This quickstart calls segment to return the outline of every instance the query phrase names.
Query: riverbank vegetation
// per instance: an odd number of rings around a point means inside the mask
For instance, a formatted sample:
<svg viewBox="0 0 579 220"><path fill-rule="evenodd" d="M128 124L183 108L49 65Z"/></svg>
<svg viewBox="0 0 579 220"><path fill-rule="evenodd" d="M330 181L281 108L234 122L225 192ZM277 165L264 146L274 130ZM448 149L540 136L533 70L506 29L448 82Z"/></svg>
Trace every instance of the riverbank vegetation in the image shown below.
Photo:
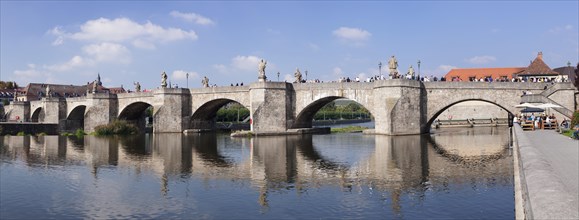
<svg viewBox="0 0 579 220"><path fill-rule="evenodd" d="M248 109L246 108L242 105L238 103L231 103L224 106L217 111L216 120L218 122L236 122L243 121L248 118L250 114Z"/></svg>
<svg viewBox="0 0 579 220"><path fill-rule="evenodd" d="M349 100L343 100L339 99L331 102L326 105L319 110L314 116L314 120L332 120L355 119L371 119L372 117L369 111L361 105L353 101Z"/></svg>
<svg viewBox="0 0 579 220"><path fill-rule="evenodd" d="M339 99L329 103L320 109L314 116L314 120L333 120L356 119L371 119L372 116L368 110L356 102L351 100ZM247 123L250 115L249 109L238 103L233 102L224 106L217 111L216 118L216 122L243 122Z"/></svg>
<svg viewBox="0 0 579 220"><path fill-rule="evenodd" d="M94 134L98 136L117 135L130 135L137 134L139 131L136 125L133 124L126 121L120 120L116 120L106 125L100 125L96 127L95 126L95 130Z"/></svg>
<svg viewBox="0 0 579 220"><path fill-rule="evenodd" d="M81 138L88 134L86 133L85 133L83 129L77 129L74 133L66 132L59 133L61 134L59 135L66 136L75 136L79 138Z"/></svg>
<svg viewBox="0 0 579 220"><path fill-rule="evenodd" d="M570 128L573 128L575 125L579 125L579 110L577 111L575 111L572 117L571 121Z"/></svg>
<svg viewBox="0 0 579 220"><path fill-rule="evenodd" d="M361 132L366 129L368 129L367 127L359 126L345 126L347 127L331 128L331 132L334 133L350 133Z"/></svg>

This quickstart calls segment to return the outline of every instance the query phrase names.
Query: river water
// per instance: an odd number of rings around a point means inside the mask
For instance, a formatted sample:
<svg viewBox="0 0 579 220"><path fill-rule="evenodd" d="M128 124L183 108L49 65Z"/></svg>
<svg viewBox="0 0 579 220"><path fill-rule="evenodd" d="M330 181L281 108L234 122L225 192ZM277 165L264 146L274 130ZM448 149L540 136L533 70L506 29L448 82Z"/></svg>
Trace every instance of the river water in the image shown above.
<svg viewBox="0 0 579 220"><path fill-rule="evenodd" d="M152 134L123 138L107 138L88 136L81 138L54 136L0 136L0 218L57 218L176 218L199 219L259 219L364 218L378 219L455 218L487 218L514 219L513 163L510 151L507 147L507 127L482 127L476 128L438 129L432 135L399 136L365 135L360 133L246 138L232 138L227 134Z"/></svg>

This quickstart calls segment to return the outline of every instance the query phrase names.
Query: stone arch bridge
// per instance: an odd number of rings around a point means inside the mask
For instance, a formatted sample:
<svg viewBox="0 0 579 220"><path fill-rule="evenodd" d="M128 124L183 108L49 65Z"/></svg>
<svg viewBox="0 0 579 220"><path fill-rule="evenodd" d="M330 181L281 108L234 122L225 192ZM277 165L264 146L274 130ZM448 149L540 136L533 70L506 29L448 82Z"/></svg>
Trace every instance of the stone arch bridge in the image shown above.
<svg viewBox="0 0 579 220"><path fill-rule="evenodd" d="M300 128L311 128L314 114L322 107L335 99L346 98L357 102L370 111L375 120L375 134L399 135L428 133L431 124L444 110L460 102L476 100L495 104L510 113L519 112L513 107L524 100L523 91L532 93L535 100L557 104L565 108L555 109L560 115L569 118L579 102L579 92L569 83L561 83L555 84L498 82L494 83L472 82L422 82L400 79L370 82L314 83L293 84L282 82L256 82L248 86L200 88L196 89L172 88L163 88L148 92L113 94L89 94L85 97L65 98L44 98L38 101L12 103L7 114L7 119L21 118L27 121L58 124L61 130L72 130L83 127L85 131L93 131L95 126L106 124L116 119L129 120L144 128L146 110L152 106L153 132L182 132L188 129L214 129L217 109L231 102L237 102L249 109L252 121L251 129L254 134L280 134L290 132Z"/></svg>

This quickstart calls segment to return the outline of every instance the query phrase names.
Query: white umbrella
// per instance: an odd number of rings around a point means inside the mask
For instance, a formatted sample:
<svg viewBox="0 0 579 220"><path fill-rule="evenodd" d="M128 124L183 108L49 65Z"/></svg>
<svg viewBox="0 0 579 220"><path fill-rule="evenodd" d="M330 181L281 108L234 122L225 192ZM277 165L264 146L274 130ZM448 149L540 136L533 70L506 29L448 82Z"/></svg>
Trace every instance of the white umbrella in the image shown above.
<svg viewBox="0 0 579 220"><path fill-rule="evenodd" d="M536 106L538 108L544 108L542 109L551 108L561 108L561 106L555 104L549 103L546 103Z"/></svg>
<svg viewBox="0 0 579 220"><path fill-rule="evenodd" d="M542 104L536 107L539 108L545 109L556 108L561 108L561 106L555 104L549 103L546 103ZM548 111L547 115L548 115L550 111Z"/></svg>
<svg viewBox="0 0 579 220"><path fill-rule="evenodd" d="M516 105L513 107L518 108L525 108L530 107L534 108L538 107L529 103L524 103L522 104Z"/></svg>

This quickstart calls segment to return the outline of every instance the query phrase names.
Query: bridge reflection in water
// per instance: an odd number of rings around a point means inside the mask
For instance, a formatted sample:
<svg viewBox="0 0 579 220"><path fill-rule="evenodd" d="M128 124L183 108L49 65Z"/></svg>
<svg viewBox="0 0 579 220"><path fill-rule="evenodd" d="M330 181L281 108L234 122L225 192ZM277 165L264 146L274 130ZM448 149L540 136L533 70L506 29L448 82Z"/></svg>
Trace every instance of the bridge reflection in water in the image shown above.
<svg viewBox="0 0 579 220"><path fill-rule="evenodd" d="M0 138L2 161L23 161L27 166L54 169L65 167L88 167L94 179L99 179L101 175L110 175L110 169L137 179L141 176L154 176L162 196L183 192L179 189L172 190L171 186L194 178L205 183L205 187L218 187L208 182L224 180L253 188L254 193L248 193L265 211L271 207L270 195L293 191L299 195L325 187L336 188L343 192L374 193L387 202L389 211L398 215L405 210L400 201L407 197L419 203L429 197L429 192L445 192L454 184L475 189L496 185L512 186L512 159L507 148L506 128L482 127L465 131L448 129L431 135L415 136L392 136L352 134L242 138L231 138L223 134L196 134L192 135L170 134L150 134L126 138L106 138L87 136L82 139L58 136L29 137L11 136ZM513 209L515 204L506 204Z"/></svg>

